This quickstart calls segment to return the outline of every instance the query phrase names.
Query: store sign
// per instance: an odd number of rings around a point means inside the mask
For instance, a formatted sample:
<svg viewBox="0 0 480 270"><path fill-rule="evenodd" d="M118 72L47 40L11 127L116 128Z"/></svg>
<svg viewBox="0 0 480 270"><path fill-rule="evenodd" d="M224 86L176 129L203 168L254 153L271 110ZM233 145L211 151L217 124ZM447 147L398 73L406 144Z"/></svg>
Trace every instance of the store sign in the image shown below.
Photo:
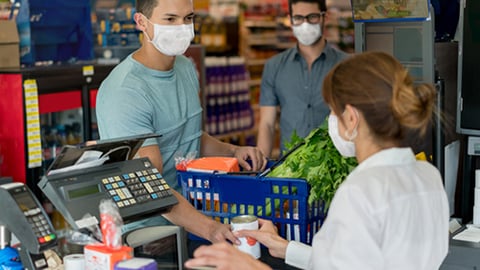
<svg viewBox="0 0 480 270"><path fill-rule="evenodd" d="M392 0L388 1L380 0L352 0L353 16L353 20L357 22L366 21L376 21L409 20L426 20L429 16L429 0Z"/></svg>

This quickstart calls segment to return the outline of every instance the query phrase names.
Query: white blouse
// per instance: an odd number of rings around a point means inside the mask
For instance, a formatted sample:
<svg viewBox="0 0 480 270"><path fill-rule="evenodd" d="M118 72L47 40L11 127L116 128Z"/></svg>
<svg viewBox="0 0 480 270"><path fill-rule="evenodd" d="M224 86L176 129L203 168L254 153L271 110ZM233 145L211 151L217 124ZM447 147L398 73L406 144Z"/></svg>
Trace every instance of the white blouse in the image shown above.
<svg viewBox="0 0 480 270"><path fill-rule="evenodd" d="M332 202L326 219L321 229L314 237L312 247L296 242L290 242L287 248L285 263L304 269L438 269L448 252L448 239L449 207L441 177L437 169L428 162L416 160L411 148L392 148L378 152L361 163L347 178L337 191Z"/></svg>

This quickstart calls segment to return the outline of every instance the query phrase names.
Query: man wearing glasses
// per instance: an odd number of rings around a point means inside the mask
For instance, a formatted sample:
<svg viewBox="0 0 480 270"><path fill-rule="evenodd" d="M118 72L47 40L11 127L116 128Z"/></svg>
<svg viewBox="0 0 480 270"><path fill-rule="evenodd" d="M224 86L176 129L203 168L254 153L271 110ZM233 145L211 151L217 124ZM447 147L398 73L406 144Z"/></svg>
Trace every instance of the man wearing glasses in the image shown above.
<svg viewBox="0 0 480 270"><path fill-rule="evenodd" d="M329 109L323 100L321 93L321 88L324 77L333 66L347 56L347 54L334 48L326 40L323 34L325 24L326 0L289 0L290 20L293 33L298 42L296 46L276 55L267 61L263 70L260 94L260 118L257 145L265 156L271 157L274 144L275 132L275 126L277 118L277 108L280 108L280 154L285 150L284 143L289 141L294 131L301 137L305 137L314 129L321 125L329 113Z"/></svg>

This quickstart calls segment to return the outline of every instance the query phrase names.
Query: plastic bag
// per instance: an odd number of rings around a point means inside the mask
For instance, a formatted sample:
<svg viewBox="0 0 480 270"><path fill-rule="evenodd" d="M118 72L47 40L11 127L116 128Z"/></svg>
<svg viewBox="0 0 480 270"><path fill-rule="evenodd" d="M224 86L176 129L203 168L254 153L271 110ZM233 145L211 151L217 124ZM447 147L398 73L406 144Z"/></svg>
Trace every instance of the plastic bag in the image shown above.
<svg viewBox="0 0 480 270"><path fill-rule="evenodd" d="M112 200L108 199L109 200L101 200L99 207L101 222L101 228L102 234L103 244L109 248L114 249L120 249L122 246L122 231L123 221L120 215L119 210L116 204Z"/></svg>
<svg viewBox="0 0 480 270"><path fill-rule="evenodd" d="M186 171L189 163L197 157L197 151L193 151L184 156L180 153L177 152L175 155L174 160L175 158L175 165L177 170L182 171Z"/></svg>

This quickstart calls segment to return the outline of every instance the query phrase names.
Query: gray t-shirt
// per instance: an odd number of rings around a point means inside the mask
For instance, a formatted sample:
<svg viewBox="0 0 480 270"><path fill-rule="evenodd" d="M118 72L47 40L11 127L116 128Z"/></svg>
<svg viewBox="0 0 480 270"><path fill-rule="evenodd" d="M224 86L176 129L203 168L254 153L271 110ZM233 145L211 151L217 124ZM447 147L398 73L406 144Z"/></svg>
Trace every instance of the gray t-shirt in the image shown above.
<svg viewBox="0 0 480 270"><path fill-rule="evenodd" d="M106 139L152 133L161 134L161 137L146 140L143 146L158 144L163 160L163 170L162 175L170 187L180 191L181 187L177 183L174 157L179 154L184 156L190 153L194 153L198 156L200 149L200 144L202 117L202 110L199 97L199 84L197 74L193 64L189 59L183 56L177 56L172 70L166 71L151 70L135 60L130 55L117 66L102 83L99 89L96 102L96 114L101 139ZM143 223L147 225L156 225L160 223Z"/></svg>
<svg viewBox="0 0 480 270"><path fill-rule="evenodd" d="M269 59L265 65L262 76L260 100L260 106L280 106L280 122L281 150L283 153L285 141L290 141L294 129L300 137L305 137L314 129L321 125L329 113L329 109L322 96L321 91L324 78L333 66L348 56L347 54L334 48L328 42L321 55L314 61L310 73L308 69L307 63L301 55L296 47L287 50Z"/></svg>

